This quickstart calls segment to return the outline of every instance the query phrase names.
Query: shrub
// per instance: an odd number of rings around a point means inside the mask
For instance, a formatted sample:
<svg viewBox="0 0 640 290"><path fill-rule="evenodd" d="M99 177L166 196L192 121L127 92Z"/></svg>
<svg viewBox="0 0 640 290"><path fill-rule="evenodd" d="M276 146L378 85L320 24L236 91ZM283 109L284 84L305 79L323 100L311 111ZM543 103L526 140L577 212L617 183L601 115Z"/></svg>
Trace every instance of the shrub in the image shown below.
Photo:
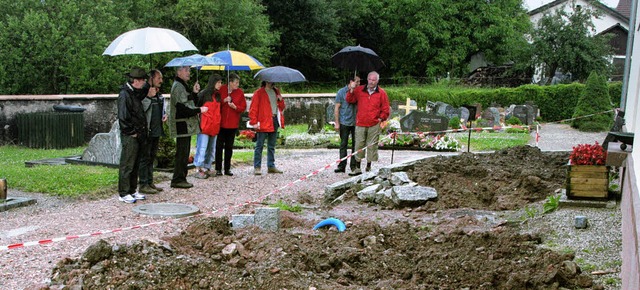
<svg viewBox="0 0 640 290"><path fill-rule="evenodd" d="M455 117L449 120L449 122L448 126L453 129L457 129L460 128L461 122L459 118Z"/></svg>
<svg viewBox="0 0 640 290"><path fill-rule="evenodd" d="M522 125L522 123L520 119L514 116L512 116L505 121L506 125Z"/></svg>
<svg viewBox="0 0 640 290"><path fill-rule="evenodd" d="M606 111L611 110L612 106L608 90L605 79L593 71L588 77L585 88L581 95L573 115L573 118L577 118L572 123L572 127L576 128L581 131L590 131L595 132L608 130L611 126L613 120L613 116L612 112L603 114L597 114L589 117L579 118L585 116Z"/></svg>

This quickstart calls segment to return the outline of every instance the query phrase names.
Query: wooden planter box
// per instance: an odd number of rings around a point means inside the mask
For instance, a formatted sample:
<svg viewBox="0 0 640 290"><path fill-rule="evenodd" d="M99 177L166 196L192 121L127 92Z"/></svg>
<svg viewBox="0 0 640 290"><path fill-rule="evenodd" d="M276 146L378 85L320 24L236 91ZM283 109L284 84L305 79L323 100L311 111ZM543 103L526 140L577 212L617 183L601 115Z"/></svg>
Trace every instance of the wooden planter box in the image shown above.
<svg viewBox="0 0 640 290"><path fill-rule="evenodd" d="M608 166L600 165L568 165L568 169L566 189L567 198L580 199L608 199L609 175Z"/></svg>

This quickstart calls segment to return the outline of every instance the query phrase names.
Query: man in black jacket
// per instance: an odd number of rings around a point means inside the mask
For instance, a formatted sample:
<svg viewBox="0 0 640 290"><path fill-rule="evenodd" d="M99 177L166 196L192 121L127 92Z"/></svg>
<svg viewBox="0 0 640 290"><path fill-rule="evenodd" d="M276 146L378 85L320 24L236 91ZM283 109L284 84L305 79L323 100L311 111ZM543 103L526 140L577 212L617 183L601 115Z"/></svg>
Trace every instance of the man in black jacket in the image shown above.
<svg viewBox="0 0 640 290"><path fill-rule="evenodd" d="M147 76L143 68L133 67L130 72L125 75L130 79L122 87L118 97L118 117L122 147L119 165L119 179L118 186L119 200L126 203L134 203L138 200L145 199L145 196L136 191L138 180L138 173L141 154L140 149L146 140L148 132L146 119L142 104L142 100L148 95L156 95L156 88L144 89Z"/></svg>

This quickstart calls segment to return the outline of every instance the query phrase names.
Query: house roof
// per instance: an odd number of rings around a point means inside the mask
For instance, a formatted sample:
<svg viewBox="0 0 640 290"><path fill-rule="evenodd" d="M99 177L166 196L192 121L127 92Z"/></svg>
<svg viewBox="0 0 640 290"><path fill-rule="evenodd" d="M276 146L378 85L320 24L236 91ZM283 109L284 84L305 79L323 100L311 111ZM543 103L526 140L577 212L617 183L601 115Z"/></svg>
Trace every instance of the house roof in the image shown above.
<svg viewBox="0 0 640 290"><path fill-rule="evenodd" d="M623 14L617 10L619 8L614 9L605 5L599 1L591 0L584 0L585 2L589 2L590 4L617 19L618 21L628 23L629 21L629 11L625 14ZM546 11L551 8L557 6L564 4L570 0L555 0L530 11L527 13L531 16ZM621 6L622 2L630 2L629 0L620 0L617 7ZM627 5L622 5L628 10L630 10L630 3Z"/></svg>
<svg viewBox="0 0 640 290"><path fill-rule="evenodd" d="M616 8L617 11L628 19L629 19L631 11L631 0L619 0L618 4Z"/></svg>

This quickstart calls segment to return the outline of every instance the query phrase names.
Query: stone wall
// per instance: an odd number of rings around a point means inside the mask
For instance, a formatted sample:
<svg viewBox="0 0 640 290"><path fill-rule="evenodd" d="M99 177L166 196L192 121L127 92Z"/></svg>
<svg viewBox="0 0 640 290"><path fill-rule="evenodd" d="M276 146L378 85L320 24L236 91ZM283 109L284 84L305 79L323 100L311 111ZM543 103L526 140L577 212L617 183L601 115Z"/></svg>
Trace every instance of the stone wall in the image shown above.
<svg viewBox="0 0 640 290"><path fill-rule="evenodd" d="M84 121L84 136L87 143L95 134L109 132L112 125L117 118L117 95L34 95L6 96L0 95L0 145L9 144L18 144L18 133L16 116L23 113L54 112L53 105L59 105L80 106L86 109L83 113ZM286 124L295 124L308 123L313 119L322 119L326 114L326 107L334 102L335 94L283 94L287 107L285 111ZM250 104L251 94L246 94L247 100Z"/></svg>

